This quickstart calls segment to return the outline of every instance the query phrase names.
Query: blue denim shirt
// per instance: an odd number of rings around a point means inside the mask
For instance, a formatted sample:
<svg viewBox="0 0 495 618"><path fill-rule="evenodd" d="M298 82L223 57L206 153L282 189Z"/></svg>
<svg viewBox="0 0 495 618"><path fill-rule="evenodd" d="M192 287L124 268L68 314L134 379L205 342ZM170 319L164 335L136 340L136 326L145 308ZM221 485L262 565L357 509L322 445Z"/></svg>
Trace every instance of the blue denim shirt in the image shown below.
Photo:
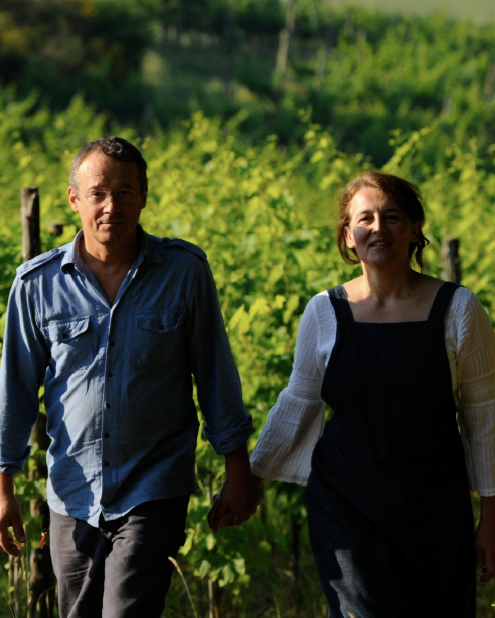
<svg viewBox="0 0 495 618"><path fill-rule="evenodd" d="M28 440L39 410L38 393L44 382L48 433L52 441L47 454L49 477L47 490L49 505L54 511L84 520L96 526L101 512L107 520L118 518L142 502L188 494L195 490L195 449L199 422L193 398L192 373L196 381L198 401L206 421L205 434L218 454L227 454L245 443L252 429L251 417L244 412L239 378L227 339L213 279L204 253L197 247L181 240L162 239L146 234L139 225L140 255L123 281L113 306L78 252L81 231L74 242L37 257L19 267L9 300L0 377L0 472L19 473L29 454Z"/></svg>

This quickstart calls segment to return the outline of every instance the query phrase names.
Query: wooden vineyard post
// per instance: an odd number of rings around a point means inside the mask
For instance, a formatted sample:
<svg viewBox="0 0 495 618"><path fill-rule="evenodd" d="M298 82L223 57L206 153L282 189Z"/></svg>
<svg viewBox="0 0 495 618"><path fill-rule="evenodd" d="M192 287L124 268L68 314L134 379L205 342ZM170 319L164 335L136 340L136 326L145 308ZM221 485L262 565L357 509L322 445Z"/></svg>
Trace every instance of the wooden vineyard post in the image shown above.
<svg viewBox="0 0 495 618"><path fill-rule="evenodd" d="M28 188L21 188L21 218L23 246L23 261L27 261L35 257L41 253L40 226L39 192L37 187L30 187Z"/></svg>
<svg viewBox="0 0 495 618"><path fill-rule="evenodd" d="M228 100L232 98L236 64L235 59L235 41L236 37L235 20L235 15L233 3L230 1L226 3L225 14L225 30L226 60L224 77L225 89L225 93Z"/></svg>
<svg viewBox="0 0 495 618"><path fill-rule="evenodd" d="M289 0L287 6L286 23L284 29L280 32L279 45L276 61L276 73L281 77L285 76L287 66L290 43L294 34L296 19L296 4L295 0Z"/></svg>
<svg viewBox="0 0 495 618"><path fill-rule="evenodd" d="M460 284L461 280L461 263L459 253L460 240L453 236L448 236L443 239L442 246L443 277L446 281L451 281Z"/></svg>
<svg viewBox="0 0 495 618"><path fill-rule="evenodd" d="M29 569L30 580L29 587L30 592L29 607L29 618L53 618L54 612L55 593L54 578L49 548L45 546L43 549L32 549L30 554ZM31 444L37 444L40 449L47 450L49 444L49 440L46 430L46 415L40 413L31 435ZM42 521L47 506L44 500L30 500L30 516L38 516L39 521ZM47 477L47 470L46 466L38 463L35 469L29 472L29 481L33 481L37 478Z"/></svg>
<svg viewBox="0 0 495 618"><path fill-rule="evenodd" d="M46 546L44 549L31 549L29 560L29 618L53 618L54 612L54 578L49 550ZM39 192L37 187L30 187L20 189L21 199L21 216L23 248L23 260L26 261L35 257L41 253ZM46 418L45 414L39 414L31 435L31 444L37 444L40 449L45 450L49 447L49 439L46 433ZM41 522L47 504L41 500L30 500L30 516L38 516ZM29 481L33 481L38 478L47 476L47 470L45 465L37 464L35 468L29 472ZM41 533L41 524L38 532ZM16 587L20 584L16 581Z"/></svg>

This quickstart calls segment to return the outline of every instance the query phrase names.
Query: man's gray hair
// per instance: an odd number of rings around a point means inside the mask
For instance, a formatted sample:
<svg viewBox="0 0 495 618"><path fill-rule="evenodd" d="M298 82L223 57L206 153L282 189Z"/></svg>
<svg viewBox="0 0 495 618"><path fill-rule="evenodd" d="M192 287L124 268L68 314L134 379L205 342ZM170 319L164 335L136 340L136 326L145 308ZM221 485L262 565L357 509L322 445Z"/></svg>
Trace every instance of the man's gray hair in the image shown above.
<svg viewBox="0 0 495 618"><path fill-rule="evenodd" d="M148 189L147 169L147 165L139 150L129 142L123 138L116 136L110 137L105 137L92 141L80 150L71 163L69 185L77 190L77 178L79 167L88 156L93 152L100 152L111 158L125 162L132 162L137 166L142 192Z"/></svg>

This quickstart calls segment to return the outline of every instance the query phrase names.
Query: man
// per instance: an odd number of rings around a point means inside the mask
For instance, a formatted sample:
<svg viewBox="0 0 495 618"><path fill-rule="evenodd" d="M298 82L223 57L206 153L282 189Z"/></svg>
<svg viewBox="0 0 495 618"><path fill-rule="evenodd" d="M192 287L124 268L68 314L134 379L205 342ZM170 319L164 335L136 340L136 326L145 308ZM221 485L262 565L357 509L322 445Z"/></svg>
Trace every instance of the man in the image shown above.
<svg viewBox="0 0 495 618"><path fill-rule="evenodd" d="M203 251L182 240L162 239L148 235L138 224L147 196L146 164L138 149L120 137L92 141L79 152L72 163L68 196L71 209L79 214L83 225L74 242L44 254L20 266L10 295L0 376L0 548L16 557L20 550L7 530L10 525L18 543L26 542L19 506L14 496L13 475L21 470L29 454L28 439L38 413L38 391L43 382L50 445L47 455L51 553L59 588L59 606L61 618L144 618L161 616L173 569L167 556L174 557L183 541L188 497L195 490L194 459L198 421L192 394L192 373L196 382L199 403L206 420L205 433L218 454L225 455L226 480L208 519L213 529L240 524L253 514L259 501L259 490L249 470L246 441L252 429L251 417L244 414L239 379L229 347L211 274Z"/></svg>

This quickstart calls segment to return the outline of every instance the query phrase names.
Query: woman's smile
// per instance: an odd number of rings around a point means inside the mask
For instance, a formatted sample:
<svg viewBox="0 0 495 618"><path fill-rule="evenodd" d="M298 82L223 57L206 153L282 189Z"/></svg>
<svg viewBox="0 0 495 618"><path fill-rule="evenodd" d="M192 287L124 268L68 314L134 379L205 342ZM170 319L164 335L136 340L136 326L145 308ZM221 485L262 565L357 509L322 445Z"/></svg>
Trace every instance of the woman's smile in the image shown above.
<svg viewBox="0 0 495 618"><path fill-rule="evenodd" d="M410 251L411 243L417 240L420 225L411 223L409 216L397 206L394 199L380 190L370 187L366 187L357 192L350 203L350 219L346 232L346 238L347 246L355 250L358 257L363 264L395 260L403 261L407 264L410 258Z"/></svg>

